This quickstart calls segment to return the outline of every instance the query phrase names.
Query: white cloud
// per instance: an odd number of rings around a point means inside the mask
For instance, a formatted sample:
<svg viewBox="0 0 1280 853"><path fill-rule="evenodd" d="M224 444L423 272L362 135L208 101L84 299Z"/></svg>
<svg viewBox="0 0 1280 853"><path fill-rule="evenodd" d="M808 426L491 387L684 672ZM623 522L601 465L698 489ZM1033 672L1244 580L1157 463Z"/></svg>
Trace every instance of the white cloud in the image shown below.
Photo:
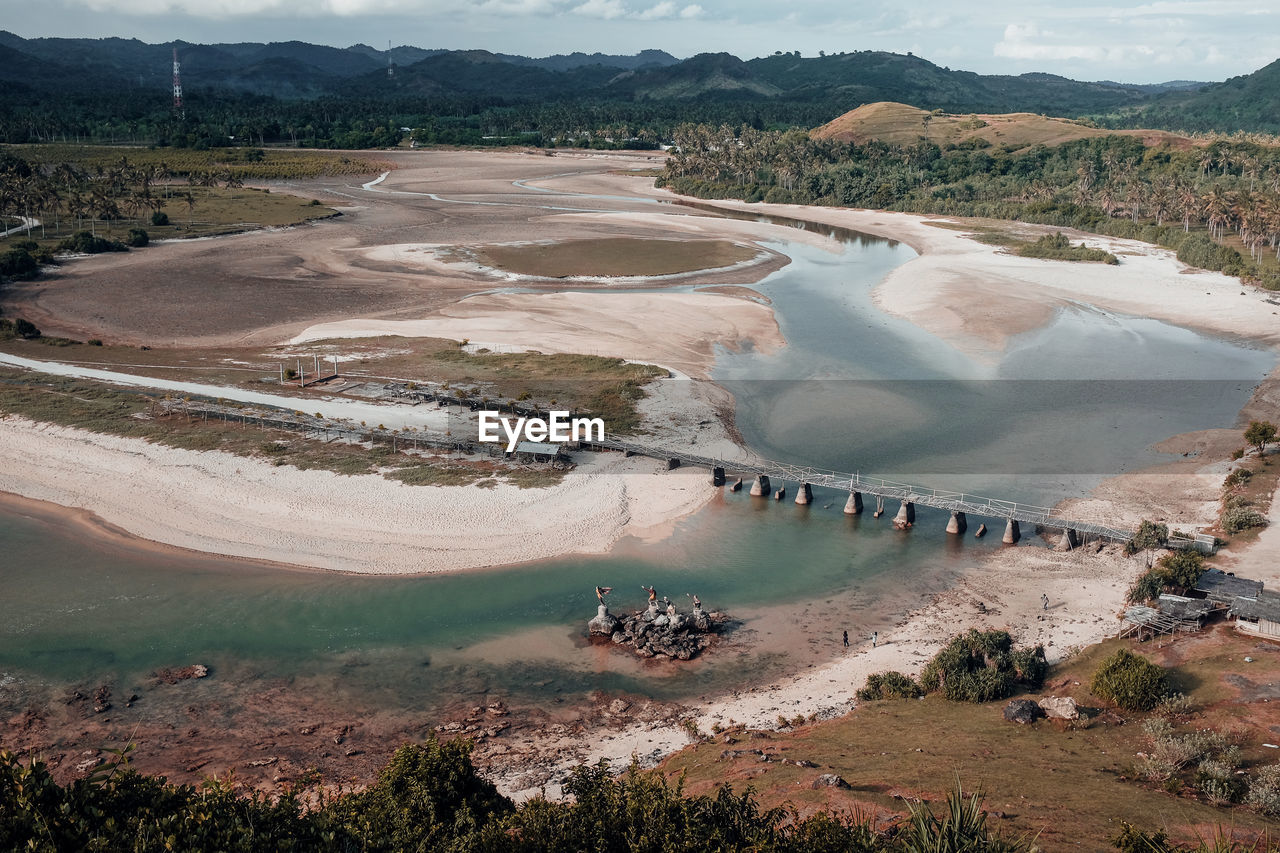
<svg viewBox="0 0 1280 853"><path fill-rule="evenodd" d="M622 17L627 11L620 0L588 0L571 10L581 16L610 20Z"/></svg>
<svg viewBox="0 0 1280 853"><path fill-rule="evenodd" d="M703 7L697 4L691 4L684 7L680 13L680 18L686 20L695 19L703 17L704 13Z"/></svg>
<svg viewBox="0 0 1280 853"><path fill-rule="evenodd" d="M648 21L668 19L673 17L676 13L676 4L670 0L664 0L655 5L638 13L634 13L630 16L637 20Z"/></svg>

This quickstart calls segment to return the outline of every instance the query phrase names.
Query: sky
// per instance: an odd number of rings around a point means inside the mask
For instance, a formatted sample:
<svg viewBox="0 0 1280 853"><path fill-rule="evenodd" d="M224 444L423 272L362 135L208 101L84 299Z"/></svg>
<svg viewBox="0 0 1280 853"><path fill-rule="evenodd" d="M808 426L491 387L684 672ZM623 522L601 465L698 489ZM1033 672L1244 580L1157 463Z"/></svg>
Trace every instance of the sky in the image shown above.
<svg viewBox="0 0 1280 853"><path fill-rule="evenodd" d="M304 41L343 47L362 42L383 49L390 43L428 48L480 49L534 56L580 51L630 54L646 48L662 49L680 58L703 52L727 51L744 59L785 51L810 56L859 50L907 51L953 69L1006 74L1043 71L1080 79L1143 83L1176 80L1216 81L1251 72L1280 58L1280 0L1156 0L1152 2L1056 3L1010 0L745 0L40 0L0 0L0 27L26 37L134 37L150 42Z"/></svg>

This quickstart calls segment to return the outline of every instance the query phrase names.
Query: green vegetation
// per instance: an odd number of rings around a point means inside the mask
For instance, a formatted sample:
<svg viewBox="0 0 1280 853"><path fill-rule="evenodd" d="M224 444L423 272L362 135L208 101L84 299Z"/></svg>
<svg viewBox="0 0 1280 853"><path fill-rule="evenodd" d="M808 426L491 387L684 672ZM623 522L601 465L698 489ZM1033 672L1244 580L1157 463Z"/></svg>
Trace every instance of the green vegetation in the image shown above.
<svg viewBox="0 0 1280 853"><path fill-rule="evenodd" d="M1094 674L1090 689L1093 694L1126 710L1152 710L1169 692L1169 683L1163 668L1121 647L1105 660Z"/></svg>
<svg viewBox="0 0 1280 853"><path fill-rule="evenodd" d="M954 638L922 669L919 681L920 689L927 693L940 692L949 700L980 703L1008 697L1020 689L1039 689L1048 670L1042 647L1015 649L1009 634L1004 631L971 629L965 633Z"/></svg>
<svg viewBox="0 0 1280 853"><path fill-rule="evenodd" d="M1152 568L1154 551L1165 547L1168 543L1169 533L1167 525L1153 522L1144 519L1140 524L1130 540L1125 545L1124 553L1128 556L1132 556L1140 551L1145 553L1147 567Z"/></svg>
<svg viewBox="0 0 1280 853"><path fill-rule="evenodd" d="M15 338L28 339L37 339L41 337L41 331L29 321L23 318L0 318L0 340L11 340Z"/></svg>
<svg viewBox="0 0 1280 853"><path fill-rule="evenodd" d="M283 180L313 178L328 175L365 175L387 170L390 164L372 157L317 151L294 151L273 149L220 147L201 150L130 147L126 149L104 145L39 144L9 146L6 150L12 156L45 170L66 167L92 174L104 173L119 166L123 158L133 168L167 177L190 181L193 185L211 185L214 181Z"/></svg>
<svg viewBox="0 0 1280 853"><path fill-rule="evenodd" d="M1129 602L1137 604L1153 601L1166 591L1176 591L1180 594L1193 587L1204 570L1204 556L1198 551L1188 549L1171 552L1161 557L1154 566L1137 579L1128 591L1127 598Z"/></svg>
<svg viewBox="0 0 1280 853"><path fill-rule="evenodd" d="M1265 452L1266 446L1275 439L1277 432L1276 425L1268 421L1251 421L1244 434L1244 440L1258 449L1259 453Z"/></svg>
<svg viewBox="0 0 1280 853"><path fill-rule="evenodd" d="M1016 220L1146 241L1172 248L1184 263L1250 279L1272 289L1280 286L1280 148L1243 140L1217 139L1201 147L1147 146L1135 136L1110 135L1074 140L1053 147L1012 145L984 147L969 141L943 146L923 141L895 144L874 140L859 143L813 138L806 133L685 125L674 136L676 146L659 183L678 192L704 198L736 198L751 201L817 204ZM1053 245L1035 251L1057 251Z"/></svg>
<svg viewBox="0 0 1280 853"><path fill-rule="evenodd" d="M517 807L474 771L468 742L441 743L433 738L422 744L402 746L388 762L376 783L363 791L327 796L322 793L316 806L304 809L300 790L272 799L253 794L238 797L230 780L210 780L199 788L139 774L128 766L128 749L86 778L61 787L42 763L22 764L11 752L0 753L0 847L46 853L66 850L309 851L482 851L486 853L585 850L637 853L727 851L903 853L978 850L1007 853L1037 849L1030 841L1005 839L990 830L980 797L953 790L941 815L924 805L911 805L908 820L885 825L874 817L823 812L802 818L794 809L762 809L750 789L740 795L726 784L713 795L687 795L680 784L670 785L660 776L632 768L615 778L604 765L576 768L564 786L572 801L554 802L538 797Z"/></svg>
<svg viewBox="0 0 1280 853"><path fill-rule="evenodd" d="M1114 265L1120 263L1115 256L1105 251L1086 247L1082 244L1074 245L1063 235L1059 232L1052 235L1044 235L1033 242L1017 249L1017 255L1025 257L1072 261L1098 262Z"/></svg>
<svg viewBox="0 0 1280 853"><path fill-rule="evenodd" d="M860 701L868 701L894 699L914 699L924 694L920 686L912 677L896 671L869 674L865 686L856 690L856 698Z"/></svg>
<svg viewBox="0 0 1280 853"><path fill-rule="evenodd" d="M33 278L40 264L51 262L54 250L90 254L147 246L152 238L209 235L243 230L247 227L290 225L335 214L332 210L296 197L242 187L245 176L287 176L292 168L307 173L339 158L324 154L303 154L317 163L275 162L273 158L239 166L218 164L207 155L188 151L187 166L176 167L151 152L131 150L126 157L117 149L87 149L44 146L30 149L31 160L0 151L0 213L27 218L27 230L10 239L0 264L0 276ZM183 206L183 223L173 223L164 209ZM372 170L373 162L347 160L345 167L363 166ZM114 238L115 229L123 226L128 233L123 242ZM68 159L43 159L55 154L68 154Z"/></svg>

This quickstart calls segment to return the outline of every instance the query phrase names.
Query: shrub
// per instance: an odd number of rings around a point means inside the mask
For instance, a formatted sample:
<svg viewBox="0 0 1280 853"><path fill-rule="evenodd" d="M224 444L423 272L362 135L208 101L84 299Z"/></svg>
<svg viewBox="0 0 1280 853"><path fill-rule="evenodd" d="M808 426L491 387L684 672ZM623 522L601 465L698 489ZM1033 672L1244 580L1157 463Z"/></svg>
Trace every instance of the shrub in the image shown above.
<svg viewBox="0 0 1280 853"><path fill-rule="evenodd" d="M1188 549L1170 552L1159 559L1158 564L1159 569L1163 570L1163 582L1164 586L1185 589L1193 587L1204 570L1204 556L1200 552Z"/></svg>
<svg viewBox="0 0 1280 853"><path fill-rule="evenodd" d="M869 675L865 685L856 692L856 698L861 701L870 701L882 699L906 699L917 698L923 694L919 684L911 677L896 671L889 671Z"/></svg>
<svg viewBox="0 0 1280 853"><path fill-rule="evenodd" d="M149 235L144 229L138 228L133 228L129 230L126 244L131 247L138 248L147 246L149 242Z"/></svg>
<svg viewBox="0 0 1280 853"><path fill-rule="evenodd" d="M967 633L957 636L926 665L920 676L920 686L926 692L940 691L948 699L954 701L983 702L1006 697L1019 685L1029 689L1037 689L1042 683L1047 668L1042 647L1014 650L1009 633L1002 631L979 631L971 628Z"/></svg>
<svg viewBox="0 0 1280 853"><path fill-rule="evenodd" d="M1244 506L1232 506L1224 512L1222 518L1222 527L1225 532L1233 534L1248 529L1266 526L1267 518L1255 510Z"/></svg>
<svg viewBox="0 0 1280 853"><path fill-rule="evenodd" d="M0 277L14 278L23 280L33 278L38 274L39 266L37 259L27 248L20 246L13 246L0 255Z"/></svg>
<svg viewBox="0 0 1280 853"><path fill-rule="evenodd" d="M1119 649L1105 660L1095 673L1090 688L1093 694L1126 710L1152 710L1169 692L1167 679L1164 669L1125 649Z"/></svg>
<svg viewBox="0 0 1280 853"><path fill-rule="evenodd" d="M167 213L158 210L153 212L150 218L150 222L152 226L159 227L169 226L170 222Z"/></svg>
<svg viewBox="0 0 1280 853"><path fill-rule="evenodd" d="M1163 592L1165 584L1165 573L1159 568L1153 568L1148 570L1136 580L1127 592L1127 600L1133 604L1142 604L1155 600Z"/></svg>
<svg viewBox="0 0 1280 853"><path fill-rule="evenodd" d="M87 254L95 254L99 253L127 251L127 247L121 243L96 236L87 231L81 231L62 241L59 245L59 250Z"/></svg>
<svg viewBox="0 0 1280 853"><path fill-rule="evenodd" d="M1250 469L1244 468L1237 468L1229 473L1225 479L1223 484L1224 488L1229 489L1237 487L1246 484L1251 478L1253 473Z"/></svg>
<svg viewBox="0 0 1280 853"><path fill-rule="evenodd" d="M1265 815L1275 817L1280 817L1280 765L1270 765L1258 769L1249 780L1248 792L1245 798L1245 802L1248 806Z"/></svg>

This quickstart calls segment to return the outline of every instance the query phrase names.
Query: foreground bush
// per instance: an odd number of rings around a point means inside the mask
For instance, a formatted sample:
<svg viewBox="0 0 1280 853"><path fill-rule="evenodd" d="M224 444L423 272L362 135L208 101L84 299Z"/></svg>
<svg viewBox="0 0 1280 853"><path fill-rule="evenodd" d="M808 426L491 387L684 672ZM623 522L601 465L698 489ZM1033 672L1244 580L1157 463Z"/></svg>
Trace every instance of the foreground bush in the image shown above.
<svg viewBox="0 0 1280 853"><path fill-rule="evenodd" d="M59 250L85 254L92 254L127 251L127 247L119 242L96 236L89 231L79 231L59 244Z"/></svg>
<svg viewBox="0 0 1280 853"><path fill-rule="evenodd" d="M1094 674L1090 689L1093 694L1122 708L1129 710L1151 710L1170 692L1164 669L1125 649L1119 649L1105 660Z"/></svg>
<svg viewBox="0 0 1280 853"><path fill-rule="evenodd" d="M926 692L940 692L951 701L984 702L1006 698L1018 689L1035 690L1042 685L1047 669L1043 648L1038 646L1033 649L1015 649L1008 632L995 630L982 632L971 628L967 633L957 636L926 665L920 675L920 687Z"/></svg>
<svg viewBox="0 0 1280 853"><path fill-rule="evenodd" d="M908 675L895 671L891 671L883 673L876 673L868 676L865 686L856 691L856 698L861 701L871 701L885 699L907 699L916 698L922 695L923 691L918 683Z"/></svg>
<svg viewBox="0 0 1280 853"><path fill-rule="evenodd" d="M941 815L921 805L904 822L878 830L869 818L819 812L802 820L793 809L761 809L752 792L736 793L726 784L712 796L689 796L659 776L633 768L616 778L604 765L577 768L564 785L573 801L553 802L539 798L516 806L473 770L468 742L437 743L434 739L398 750L373 786L361 792L340 795L306 811L293 793L271 800L257 795L237 796L228 783L209 782L198 788L137 774L120 760L88 778L60 787L42 764L22 765L11 753L0 753L0 850L59 851L449 851L487 853L533 853L537 851L615 851L631 853L726 851L778 851L784 853L905 853L909 851L985 851L1016 853L1033 849L1029 842L1003 840L990 832L978 797L954 791Z"/></svg>

